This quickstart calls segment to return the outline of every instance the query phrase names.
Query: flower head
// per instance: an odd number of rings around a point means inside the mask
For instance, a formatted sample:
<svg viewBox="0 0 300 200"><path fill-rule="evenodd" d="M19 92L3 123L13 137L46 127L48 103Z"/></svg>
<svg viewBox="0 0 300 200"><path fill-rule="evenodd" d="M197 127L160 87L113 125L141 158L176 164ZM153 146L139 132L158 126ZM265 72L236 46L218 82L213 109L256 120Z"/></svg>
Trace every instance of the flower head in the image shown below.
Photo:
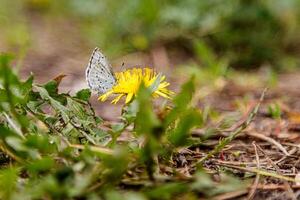
<svg viewBox="0 0 300 200"><path fill-rule="evenodd" d="M139 68L132 68L134 69L129 69L123 72L117 72L115 75L117 80L115 85L108 91L100 96L99 99L101 101L105 101L109 96L113 94L117 94L117 98L113 99L112 103L117 103L123 96L127 96L126 97L125 103L128 103L136 96L140 86L143 82L148 89L156 82L154 81L159 81L158 86L152 89L152 96L157 97L161 96L165 98L169 98L174 93L167 89L169 83L165 81L165 76L161 76L160 74L155 73L152 69L148 68L141 69Z"/></svg>

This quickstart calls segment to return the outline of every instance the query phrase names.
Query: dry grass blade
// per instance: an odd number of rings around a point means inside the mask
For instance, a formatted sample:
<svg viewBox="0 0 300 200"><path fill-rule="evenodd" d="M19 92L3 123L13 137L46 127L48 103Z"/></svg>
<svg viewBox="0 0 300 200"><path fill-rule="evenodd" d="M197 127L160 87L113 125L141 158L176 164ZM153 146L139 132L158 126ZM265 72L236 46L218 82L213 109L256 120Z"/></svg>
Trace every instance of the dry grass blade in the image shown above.
<svg viewBox="0 0 300 200"><path fill-rule="evenodd" d="M225 167L231 168L243 171L250 172L257 174L259 174L263 176L266 176L276 178L282 180L284 180L292 182L296 182L297 181L293 178L292 178L275 173L267 171L261 169L245 167L236 166L225 164L220 164L219 162L219 165L221 165Z"/></svg>
<svg viewBox="0 0 300 200"><path fill-rule="evenodd" d="M111 155L113 154L113 150L110 150L112 149L102 147L89 145L88 148L86 146L78 144L69 144L70 147L82 150L86 149L90 149L90 150L95 152L104 154Z"/></svg>
<svg viewBox="0 0 300 200"><path fill-rule="evenodd" d="M14 129L16 133L24 139L25 138L20 128L9 116L6 112L3 112L4 115L6 119L10 126Z"/></svg>
<svg viewBox="0 0 300 200"><path fill-rule="evenodd" d="M216 196L212 199L215 200L224 200L236 198L246 194L248 192L245 188L245 190L236 191L230 192Z"/></svg>
<svg viewBox="0 0 300 200"><path fill-rule="evenodd" d="M246 133L249 137L250 136L266 141L274 145L280 150L287 156L289 156L290 155L284 147L278 142L272 138L265 136L265 135L253 132L248 132Z"/></svg>
<svg viewBox="0 0 300 200"><path fill-rule="evenodd" d="M291 156L298 151L298 147L294 147L288 152L289 154ZM277 164L276 165L282 162L288 158L289 156L285 156L283 157L273 163Z"/></svg>
<svg viewBox="0 0 300 200"><path fill-rule="evenodd" d="M285 190L286 188L287 187L283 184L259 184L257 187L257 189L264 190ZM291 188L296 189L300 189L300 185L291 185ZM250 187L252 187L251 185Z"/></svg>
<svg viewBox="0 0 300 200"><path fill-rule="evenodd" d="M229 134L229 136L220 141L218 145L204 157L200 159L196 164L201 166L204 162L205 161L221 151L221 150L233 140L235 139L237 135L241 133L242 131L246 129L253 120L256 115L261 104L264 98L267 88L265 88L260 97L259 101L252 111L250 113L247 119L235 130Z"/></svg>
<svg viewBox="0 0 300 200"><path fill-rule="evenodd" d="M25 161L20 157L16 155L11 151L7 148L6 148L4 143L3 145L3 143L0 139L0 150L9 156L14 160L20 163L25 163Z"/></svg>
<svg viewBox="0 0 300 200"><path fill-rule="evenodd" d="M259 149L269 161L271 164L275 169L278 174L282 175L282 173L280 171L279 167L273 162L271 158L269 158L269 157L259 145L258 147ZM282 180L284 181L285 190L286 189L288 193L291 198L291 199L295 200L297 199L292 189L289 184L286 180Z"/></svg>
<svg viewBox="0 0 300 200"><path fill-rule="evenodd" d="M252 188L251 186L251 190L249 191L247 199L249 200L253 199L258 185L259 183L260 178L260 174L256 174L256 175ZM257 148L255 142L252 143L252 144L254 148L255 152L257 167L259 170L260 168L260 163L259 156L257 150Z"/></svg>

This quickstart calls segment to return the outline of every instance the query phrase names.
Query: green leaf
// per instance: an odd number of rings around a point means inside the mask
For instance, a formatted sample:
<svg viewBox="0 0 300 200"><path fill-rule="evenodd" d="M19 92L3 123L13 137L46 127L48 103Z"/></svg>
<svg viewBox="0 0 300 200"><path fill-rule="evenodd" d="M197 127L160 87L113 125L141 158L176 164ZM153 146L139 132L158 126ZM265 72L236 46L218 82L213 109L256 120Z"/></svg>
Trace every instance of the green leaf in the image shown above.
<svg viewBox="0 0 300 200"><path fill-rule="evenodd" d="M172 199L180 194L187 193L189 188L188 187L185 183L175 182L173 183L168 183L161 185L158 186L152 189L149 189L145 192L147 196L151 199Z"/></svg>
<svg viewBox="0 0 300 200"><path fill-rule="evenodd" d="M151 105L151 101L152 95L151 91L147 89L144 85L142 85L138 93L137 98L138 106L138 110L135 122L135 131L136 131L138 135L149 134L153 134L154 129L160 125L160 123L155 114Z"/></svg>
<svg viewBox="0 0 300 200"><path fill-rule="evenodd" d="M19 135L11 129L10 129L3 124L1 122L0 127L0 134L1 132L0 137L1 139L5 139L7 137L11 137L9 136L16 137L20 138L20 135Z"/></svg>
<svg viewBox="0 0 300 200"><path fill-rule="evenodd" d="M135 130L138 136L144 136L145 140L145 144L141 151L141 156L140 154L141 161L145 164L148 175L153 180L154 167L155 163L154 159L154 155L160 150L159 142L161 137L163 133L163 128L162 130L161 124L154 112L151 101L152 96L152 92L143 85L139 89L137 97L138 109L137 115L135 121Z"/></svg>
<svg viewBox="0 0 300 200"><path fill-rule="evenodd" d="M43 158L36 160L27 165L27 169L32 173L40 173L45 172L51 170L54 166L54 162L53 158L47 157L43 157Z"/></svg>
<svg viewBox="0 0 300 200"><path fill-rule="evenodd" d="M88 101L91 95L91 91L88 89L83 89L79 91L78 91L75 96L75 97L84 101Z"/></svg>
<svg viewBox="0 0 300 200"><path fill-rule="evenodd" d="M68 109L69 113L72 117L76 117L78 119L83 120L87 120L89 115L88 114L90 113L87 113L83 106L79 103L73 100L72 98L68 97L67 98L67 104L66 108ZM90 121L89 123L91 123Z"/></svg>
<svg viewBox="0 0 300 200"><path fill-rule="evenodd" d="M24 143L28 148L32 149L36 149L40 152L45 154L50 153L54 153L56 149L56 147L54 143L49 141L51 140L48 135L36 134L31 134L33 135L29 135L26 137L26 141Z"/></svg>
<svg viewBox="0 0 300 200"><path fill-rule="evenodd" d="M110 200L147 200L147 198L143 195L141 193L135 192L127 192L125 193L113 190L110 190L105 193L105 199Z"/></svg>
<svg viewBox="0 0 300 200"><path fill-rule="evenodd" d="M276 119L280 119L282 114L281 108L280 107L277 103L272 103L274 104L270 104L268 107L268 114L271 115L272 118Z"/></svg>
<svg viewBox="0 0 300 200"><path fill-rule="evenodd" d="M10 67L11 56L7 55L0 55L0 86L1 90L0 93L1 97L0 98L3 101L0 101L0 111L5 111L7 115L11 116L12 120L13 121L25 132L27 131L27 127L29 122L28 118L25 117L20 114L16 108L18 106L24 105L27 101L27 99L23 93L23 89L26 88L22 84L17 76L13 71L11 65ZM30 85L30 80L29 83Z"/></svg>
<svg viewBox="0 0 300 200"><path fill-rule="evenodd" d="M172 144L176 146L182 146L187 144L188 139L190 132L191 129L197 126L199 126L203 124L203 119L201 113L194 109L190 109L187 111L182 115L177 123L176 127L172 130L170 131L169 135L169 139Z"/></svg>
<svg viewBox="0 0 300 200"><path fill-rule="evenodd" d="M135 98L129 105L123 108L122 118L129 124L133 122L134 122L135 118L136 120L137 113L139 109L139 105L137 100Z"/></svg>
<svg viewBox="0 0 300 200"><path fill-rule="evenodd" d="M43 85L43 86L47 91L50 96L56 95L58 91L58 83L54 80L52 80L50 81Z"/></svg>
<svg viewBox="0 0 300 200"><path fill-rule="evenodd" d="M178 93L178 95L174 97L174 103L177 108L185 108L190 102L195 91L194 77L192 76L186 83L182 85L180 93Z"/></svg>
<svg viewBox="0 0 300 200"><path fill-rule="evenodd" d="M58 101L51 97L46 89L42 87L36 86L35 87L35 88L39 93L42 99L49 101L51 105L52 105L54 109L60 113L65 123L68 123L69 119L68 112L67 108L64 106Z"/></svg>
<svg viewBox="0 0 300 200"><path fill-rule="evenodd" d="M30 91L31 93L33 81L34 79L33 75L30 75L30 76L26 81L22 83L21 87L23 95L27 95Z"/></svg>
<svg viewBox="0 0 300 200"><path fill-rule="evenodd" d="M126 147L119 146L117 149L116 148L113 155L106 156L105 154L102 158L103 162L104 167L105 165L106 170L103 174L103 181L108 185L112 185L116 184L120 182L122 176L123 176L127 169L129 161L129 153Z"/></svg>
<svg viewBox="0 0 300 200"><path fill-rule="evenodd" d="M214 62L217 60L216 57L213 52L203 41L199 40L195 40L194 43L194 47L196 54L199 59L200 60L208 67L212 67L217 64Z"/></svg>
<svg viewBox="0 0 300 200"><path fill-rule="evenodd" d="M194 93L195 89L194 82L194 77L191 77L189 81L188 81L181 87L181 91L175 96L173 101L174 103L174 107L169 113L166 117L166 119L164 123L164 127L166 128L170 126L173 122L174 123L177 118L190 106L190 102Z"/></svg>
<svg viewBox="0 0 300 200"><path fill-rule="evenodd" d="M12 136L7 137L5 138L5 142L11 147L17 151L23 151L27 150L26 146L24 145L22 140L19 138Z"/></svg>
<svg viewBox="0 0 300 200"><path fill-rule="evenodd" d="M195 181L190 185L190 188L194 191L200 192L205 194L207 197L211 197L211 196L229 192L234 191L241 190L246 188L246 184L243 183L243 182L236 178L229 176L225 174L220 174L220 179L218 183L214 182L212 178L206 172L201 170L201 171L196 172L194 176Z"/></svg>
<svg viewBox="0 0 300 200"><path fill-rule="evenodd" d="M15 168L8 168L0 171L0 197L1 199L5 199L7 200L12 199L13 195L16 191L16 185L19 171Z"/></svg>

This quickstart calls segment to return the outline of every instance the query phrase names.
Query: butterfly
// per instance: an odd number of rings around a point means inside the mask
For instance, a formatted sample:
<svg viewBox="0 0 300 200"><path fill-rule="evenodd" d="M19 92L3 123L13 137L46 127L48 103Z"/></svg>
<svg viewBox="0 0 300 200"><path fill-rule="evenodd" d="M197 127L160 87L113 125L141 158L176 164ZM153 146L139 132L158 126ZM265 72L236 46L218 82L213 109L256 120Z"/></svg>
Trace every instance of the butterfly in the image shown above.
<svg viewBox="0 0 300 200"><path fill-rule="evenodd" d="M112 69L111 65L106 58L96 46L91 56L90 60L86 69L86 80L90 89L98 93L98 94L102 94L106 92L112 88L116 83L116 79Z"/></svg>

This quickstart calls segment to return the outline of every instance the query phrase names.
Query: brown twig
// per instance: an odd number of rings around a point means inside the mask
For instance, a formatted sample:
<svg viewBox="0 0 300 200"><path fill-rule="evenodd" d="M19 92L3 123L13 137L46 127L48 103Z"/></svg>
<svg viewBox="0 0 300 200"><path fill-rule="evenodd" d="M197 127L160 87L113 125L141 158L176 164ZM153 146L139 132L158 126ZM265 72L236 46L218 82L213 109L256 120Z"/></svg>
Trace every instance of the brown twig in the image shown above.
<svg viewBox="0 0 300 200"><path fill-rule="evenodd" d="M279 143L275 140L274 139L262 134L254 132L246 132L247 135L250 136L266 141L274 145L280 150L287 156L291 156L290 155L284 147Z"/></svg>
<svg viewBox="0 0 300 200"><path fill-rule="evenodd" d="M288 155L292 155L298 151L298 148L297 147L293 147L288 153L290 154ZM285 159L289 157L290 156L285 156L276 161L275 162L276 165L280 163L285 160Z"/></svg>
<svg viewBox="0 0 300 200"><path fill-rule="evenodd" d="M255 179L251 188L248 194L248 195L247 199L250 200L252 200L254 197L257 187L259 183L260 178L260 174L257 173ZM256 160L257 168L260 169L260 165L259 156L257 150L257 148L254 140L252 144L253 145L255 152Z"/></svg>
<svg viewBox="0 0 300 200"><path fill-rule="evenodd" d="M273 162L271 158L269 158L269 157L260 146L257 146L258 148L264 155L269 161L274 168L275 168L276 172L280 175L282 175L282 174L278 166ZM287 181L288 180L283 180L285 188L286 188L286 190L291 198L294 200L296 200L297 199L292 189Z"/></svg>

